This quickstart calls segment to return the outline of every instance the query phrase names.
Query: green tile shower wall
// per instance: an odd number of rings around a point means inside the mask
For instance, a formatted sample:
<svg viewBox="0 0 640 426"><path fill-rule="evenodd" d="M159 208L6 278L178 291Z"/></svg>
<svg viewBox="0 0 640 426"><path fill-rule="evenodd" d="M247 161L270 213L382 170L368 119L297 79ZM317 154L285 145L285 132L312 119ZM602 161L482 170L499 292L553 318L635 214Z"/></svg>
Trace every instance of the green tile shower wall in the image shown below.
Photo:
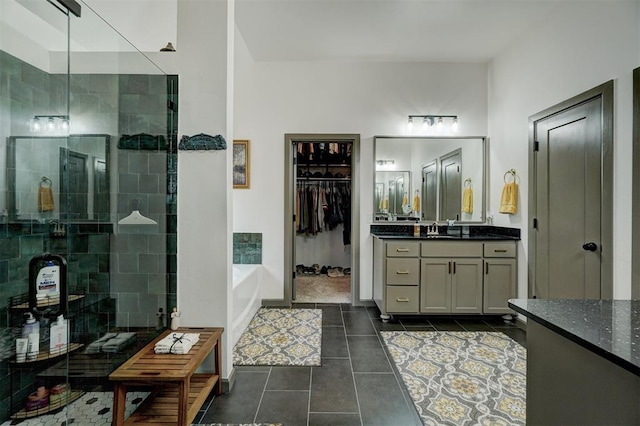
<svg viewBox="0 0 640 426"><path fill-rule="evenodd" d="M233 233L233 264L262 264L262 233Z"/></svg>
<svg viewBox="0 0 640 426"><path fill-rule="evenodd" d="M9 318L8 299L28 291L28 263L32 255L48 251L63 254L69 263L69 284L74 292L85 292L85 318L81 325L87 330L82 342L91 341L115 325L114 317L126 318L126 326L155 324L157 307L175 306L177 290L176 264L177 238L176 194L177 164L176 142L177 110L167 114L167 86L177 87L177 76L72 74L69 81L71 96L70 115L82 118L83 126L91 132L110 135L115 148L119 135L140 133L161 134L167 138L168 149L156 153L117 152L118 164L117 175L124 174L121 188L111 187L114 191L124 190L117 198L117 212L119 216L130 209L131 198L142 198L144 212L162 219L158 234L142 236L115 233L111 223L68 228L67 238L50 238L48 226L33 223L15 224L0 223L0 332L11 332L20 323ZM0 141L11 135L29 135L28 121L35 114L66 114L67 76L48 74L0 50L0 114L7 125L0 129ZM6 385L0 385L0 422L6 420L16 407L10 407L10 400L21 402L32 389L36 372L27 370L19 374L10 374L7 358L0 360L0 380ZM133 272L120 272L120 254L126 259L122 266ZM168 99L177 105L177 94L171 94ZM167 127L175 130L167 135ZM13 344L13 337L5 336Z"/></svg>

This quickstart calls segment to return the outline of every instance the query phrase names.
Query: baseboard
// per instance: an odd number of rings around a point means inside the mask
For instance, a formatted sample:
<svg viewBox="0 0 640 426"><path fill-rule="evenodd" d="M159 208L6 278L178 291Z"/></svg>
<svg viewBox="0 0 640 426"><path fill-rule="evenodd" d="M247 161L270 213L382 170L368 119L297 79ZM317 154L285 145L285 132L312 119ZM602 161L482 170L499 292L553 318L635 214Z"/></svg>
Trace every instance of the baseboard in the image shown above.
<svg viewBox="0 0 640 426"><path fill-rule="evenodd" d="M375 302L373 300L367 299L364 300L358 299L354 302L354 306L374 307L376 306Z"/></svg>
<svg viewBox="0 0 640 426"><path fill-rule="evenodd" d="M527 330L527 324L519 315L515 317L514 324L519 328L526 332Z"/></svg>
<svg viewBox="0 0 640 426"><path fill-rule="evenodd" d="M235 368L232 367L232 368L229 374L229 378L227 379L222 379L222 390L223 394L227 394L231 392L235 383L236 377L236 372Z"/></svg>
<svg viewBox="0 0 640 426"><path fill-rule="evenodd" d="M283 300L284 299L262 299L261 302L261 306L266 307L287 307L285 308L291 307L291 305Z"/></svg>

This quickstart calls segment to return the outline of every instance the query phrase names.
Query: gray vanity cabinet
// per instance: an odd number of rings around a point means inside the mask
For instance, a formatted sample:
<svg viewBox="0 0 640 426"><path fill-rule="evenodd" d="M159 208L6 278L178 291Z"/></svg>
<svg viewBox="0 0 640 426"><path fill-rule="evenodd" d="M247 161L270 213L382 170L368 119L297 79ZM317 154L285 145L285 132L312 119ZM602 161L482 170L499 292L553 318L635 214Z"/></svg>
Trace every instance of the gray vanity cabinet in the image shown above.
<svg viewBox="0 0 640 426"><path fill-rule="evenodd" d="M484 276L484 290L483 313L488 314L512 314L513 312L507 305L508 299L516 297L516 278L517 274L516 251L516 246L515 242L497 242L493 243L484 243L484 250L485 265Z"/></svg>
<svg viewBox="0 0 640 426"><path fill-rule="evenodd" d="M391 239L374 238L373 287L374 299L381 312L383 321L393 314L513 314L507 305L508 299L515 297L516 287L516 241L489 241L477 240L467 241Z"/></svg>
<svg viewBox="0 0 640 426"><path fill-rule="evenodd" d="M483 279L482 243L474 242L434 242L422 242L421 250L420 312L432 314L467 314L482 313Z"/></svg>

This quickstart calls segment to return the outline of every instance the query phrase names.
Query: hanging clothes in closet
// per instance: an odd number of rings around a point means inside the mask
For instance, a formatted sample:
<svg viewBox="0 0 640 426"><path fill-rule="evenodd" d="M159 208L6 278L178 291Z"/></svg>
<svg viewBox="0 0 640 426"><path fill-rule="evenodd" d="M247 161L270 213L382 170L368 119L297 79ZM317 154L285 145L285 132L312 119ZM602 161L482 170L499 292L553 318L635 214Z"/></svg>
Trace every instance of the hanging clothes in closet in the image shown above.
<svg viewBox="0 0 640 426"><path fill-rule="evenodd" d="M308 181L298 181L296 192L296 231L298 235L314 236L320 232L335 230L341 223L343 227L343 241L345 245L350 244L351 218L351 191L350 182L340 182L324 181L320 182Z"/></svg>

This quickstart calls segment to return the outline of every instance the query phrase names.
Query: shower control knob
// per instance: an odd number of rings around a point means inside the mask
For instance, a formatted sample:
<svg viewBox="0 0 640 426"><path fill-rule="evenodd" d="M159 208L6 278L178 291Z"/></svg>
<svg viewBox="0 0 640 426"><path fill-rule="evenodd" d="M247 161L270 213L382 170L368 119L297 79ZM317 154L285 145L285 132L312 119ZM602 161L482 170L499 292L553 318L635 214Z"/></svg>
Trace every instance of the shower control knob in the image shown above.
<svg viewBox="0 0 640 426"><path fill-rule="evenodd" d="M598 248L597 244L593 242L590 242L583 244L582 248L587 251L596 251Z"/></svg>

